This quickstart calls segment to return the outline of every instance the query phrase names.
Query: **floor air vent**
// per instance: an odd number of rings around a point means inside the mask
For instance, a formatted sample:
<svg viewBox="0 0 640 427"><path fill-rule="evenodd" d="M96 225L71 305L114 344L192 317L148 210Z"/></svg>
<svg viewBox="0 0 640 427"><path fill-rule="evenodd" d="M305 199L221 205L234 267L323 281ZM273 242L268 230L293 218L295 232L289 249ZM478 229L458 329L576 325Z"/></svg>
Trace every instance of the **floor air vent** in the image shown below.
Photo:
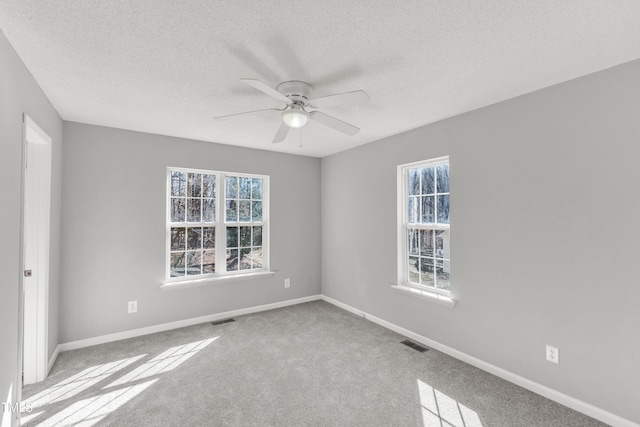
<svg viewBox="0 0 640 427"><path fill-rule="evenodd" d="M228 318L230 319L225 319L217 321L215 321L211 322L211 325L215 326L227 323L234 322L235 322L235 319L233 318Z"/></svg>
<svg viewBox="0 0 640 427"><path fill-rule="evenodd" d="M420 345L409 340L405 340L400 343L409 347L422 353L427 351L429 349Z"/></svg>

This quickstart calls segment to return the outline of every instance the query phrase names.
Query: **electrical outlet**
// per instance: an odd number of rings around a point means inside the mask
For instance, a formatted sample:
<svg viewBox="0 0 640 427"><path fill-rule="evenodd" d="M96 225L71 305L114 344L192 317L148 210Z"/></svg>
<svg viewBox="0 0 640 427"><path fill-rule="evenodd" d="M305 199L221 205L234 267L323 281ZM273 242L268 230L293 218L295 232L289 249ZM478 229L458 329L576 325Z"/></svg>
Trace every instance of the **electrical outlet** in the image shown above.
<svg viewBox="0 0 640 427"><path fill-rule="evenodd" d="M128 304L128 312L129 314L138 312L137 311L137 301L136 300L132 301L129 301Z"/></svg>
<svg viewBox="0 0 640 427"><path fill-rule="evenodd" d="M286 288L290 288L290 279L288 278L286 278L284 282L284 287Z"/></svg>
<svg viewBox="0 0 640 427"><path fill-rule="evenodd" d="M558 364L559 364L559 352L558 348L548 345L546 345L546 360L553 363Z"/></svg>

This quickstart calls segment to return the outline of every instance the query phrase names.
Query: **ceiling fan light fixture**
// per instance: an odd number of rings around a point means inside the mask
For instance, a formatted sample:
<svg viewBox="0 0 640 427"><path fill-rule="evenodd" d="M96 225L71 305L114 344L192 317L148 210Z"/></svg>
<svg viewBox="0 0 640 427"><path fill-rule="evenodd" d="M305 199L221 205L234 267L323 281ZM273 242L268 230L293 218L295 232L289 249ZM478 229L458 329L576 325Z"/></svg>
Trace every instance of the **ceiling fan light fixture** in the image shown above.
<svg viewBox="0 0 640 427"><path fill-rule="evenodd" d="M285 111L282 115L282 119L285 124L291 128L300 128L306 125L308 118L308 113L301 109L292 109Z"/></svg>
<svg viewBox="0 0 640 427"><path fill-rule="evenodd" d="M293 80L280 83L276 89L256 79L243 79L241 81L271 97L286 104L282 109L273 108L246 112L217 117L219 119L267 111L280 111L282 121L272 141L276 143L285 140L290 129L299 129L303 127L311 120L348 136L354 136L359 132L359 128L329 115L323 113L317 109L324 106L335 106L369 102L370 98L364 91L360 90L312 98L313 88L310 84L300 81ZM308 113L307 108L315 109Z"/></svg>

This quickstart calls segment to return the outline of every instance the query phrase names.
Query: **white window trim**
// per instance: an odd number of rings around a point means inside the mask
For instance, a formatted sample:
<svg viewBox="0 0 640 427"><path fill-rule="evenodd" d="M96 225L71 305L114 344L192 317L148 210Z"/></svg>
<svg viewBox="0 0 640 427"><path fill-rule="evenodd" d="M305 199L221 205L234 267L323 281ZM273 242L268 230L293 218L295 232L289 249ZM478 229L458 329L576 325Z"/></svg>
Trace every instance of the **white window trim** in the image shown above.
<svg viewBox="0 0 640 427"><path fill-rule="evenodd" d="M193 279L187 279L176 281L170 281L162 283L159 287L163 290L173 290L210 285L217 283L229 282L246 280L264 278L274 275L276 271L258 271L254 272L219 276L208 275L206 276L190 276L193 277L200 277Z"/></svg>
<svg viewBox="0 0 640 427"><path fill-rule="evenodd" d="M414 284L408 282L408 266L407 251L408 253L407 229L409 225L406 221L408 217L406 198L406 189L408 185L406 171L414 167L426 167L450 162L449 156L444 156L424 161L420 161L406 164L398 165L397 170L397 249L398 283L391 285L393 289L402 293L445 305L453 308L457 302L451 296L451 292L435 288L431 288ZM424 227L430 229L450 229L449 226L435 224ZM422 228L420 224L415 224L411 228Z"/></svg>
<svg viewBox="0 0 640 427"><path fill-rule="evenodd" d="M424 289L420 289L410 285L397 284L392 284L392 288L397 291L401 293L427 300L428 301L438 303L452 308L455 306L457 301L453 299L449 296L430 291Z"/></svg>
<svg viewBox="0 0 640 427"><path fill-rule="evenodd" d="M167 167L166 176L166 188L165 201L166 205L165 218L165 237L166 241L165 250L165 281L160 285L161 289L177 289L221 282L236 281L270 276L274 274L270 269L269 202L270 197L269 176L265 175L175 167ZM171 223L169 219L171 214L171 171L176 171L216 175L216 221L212 223L203 222L199 223ZM202 275L171 277L170 272L171 235L170 228L179 224L186 227L190 226L215 227L216 251L216 272ZM263 179L262 222L237 222L225 223L226 201L226 180L227 176L259 178ZM236 271L226 271L226 228L237 226L262 226L263 267L259 269ZM223 242L219 246L218 242Z"/></svg>

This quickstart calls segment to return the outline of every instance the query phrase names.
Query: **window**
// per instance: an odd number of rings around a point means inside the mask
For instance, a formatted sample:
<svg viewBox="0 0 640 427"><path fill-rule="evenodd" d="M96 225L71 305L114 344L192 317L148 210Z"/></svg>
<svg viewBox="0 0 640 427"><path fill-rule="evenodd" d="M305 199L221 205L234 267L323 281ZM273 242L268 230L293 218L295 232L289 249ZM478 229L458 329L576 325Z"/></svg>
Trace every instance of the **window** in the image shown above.
<svg viewBox="0 0 640 427"><path fill-rule="evenodd" d="M448 157L441 158L399 166L399 222L399 283L417 290L427 291L432 294L448 296L450 292L450 209L449 164Z"/></svg>
<svg viewBox="0 0 640 427"><path fill-rule="evenodd" d="M268 177L233 173L169 168L167 175L167 281L176 281L237 275L268 270Z"/></svg>

